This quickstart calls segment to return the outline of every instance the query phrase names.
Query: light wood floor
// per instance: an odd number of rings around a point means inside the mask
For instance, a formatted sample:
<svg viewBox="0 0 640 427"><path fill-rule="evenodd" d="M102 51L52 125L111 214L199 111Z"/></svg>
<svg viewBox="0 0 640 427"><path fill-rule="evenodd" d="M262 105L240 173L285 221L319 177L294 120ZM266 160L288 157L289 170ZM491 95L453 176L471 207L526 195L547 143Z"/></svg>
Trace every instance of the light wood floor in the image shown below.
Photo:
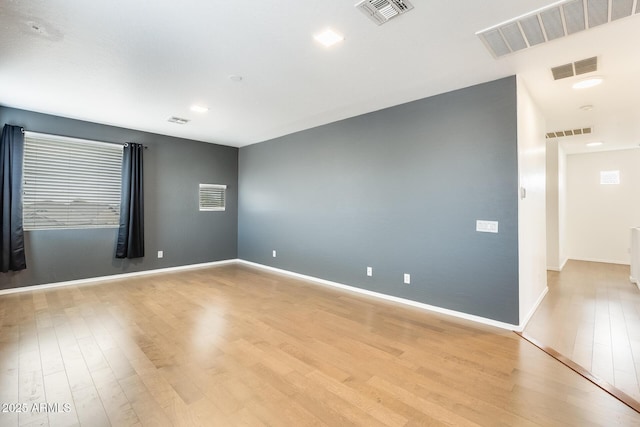
<svg viewBox="0 0 640 427"><path fill-rule="evenodd" d="M113 425L294 426L317 425L408 426L427 425L564 426L639 425L640 415L513 333L364 297L238 265L0 296L0 402L28 403L39 402L71 404L70 413L0 413L0 425Z"/></svg>
<svg viewBox="0 0 640 427"><path fill-rule="evenodd" d="M550 271L548 275L549 292L526 328L527 334L569 358L596 376L610 383L640 402L640 290L629 281L630 266L589 262L569 261L561 273Z"/></svg>

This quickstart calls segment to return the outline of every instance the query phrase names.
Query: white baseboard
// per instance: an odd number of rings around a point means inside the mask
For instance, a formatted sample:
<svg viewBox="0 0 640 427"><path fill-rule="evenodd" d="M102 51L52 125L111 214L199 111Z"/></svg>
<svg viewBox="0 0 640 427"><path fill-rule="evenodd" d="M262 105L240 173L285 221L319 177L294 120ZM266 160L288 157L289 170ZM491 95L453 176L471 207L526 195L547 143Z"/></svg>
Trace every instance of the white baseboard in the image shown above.
<svg viewBox="0 0 640 427"><path fill-rule="evenodd" d="M549 290L547 285L543 290L535 303L525 318L520 324L515 332L523 332L526 327L528 323L542 302Z"/></svg>
<svg viewBox="0 0 640 427"><path fill-rule="evenodd" d="M558 271L562 271L566 265L569 259L567 258L565 258L561 264L560 266L560 270Z"/></svg>
<svg viewBox="0 0 640 427"><path fill-rule="evenodd" d="M357 293L418 308L429 311L447 315L495 327L512 331L519 331L519 326L453 310L439 307L415 301L376 292L352 286L326 280L264 265L240 259L239 263L274 272L301 279L311 281L316 283Z"/></svg>
<svg viewBox="0 0 640 427"><path fill-rule="evenodd" d="M561 272L565 266L568 261L568 258L565 258L561 263L559 267L552 266L548 266L546 270Z"/></svg>
<svg viewBox="0 0 640 427"><path fill-rule="evenodd" d="M626 265L630 265L630 262L624 262L617 260L596 259L592 258L570 258L571 260L589 262L606 263L611 264Z"/></svg>
<svg viewBox="0 0 640 427"><path fill-rule="evenodd" d="M219 261L203 263L156 269L134 272L82 279L29 286L0 290L0 295L12 294L16 293L34 291L59 287L80 285L134 277L187 270L204 268L228 264L237 263L237 259Z"/></svg>

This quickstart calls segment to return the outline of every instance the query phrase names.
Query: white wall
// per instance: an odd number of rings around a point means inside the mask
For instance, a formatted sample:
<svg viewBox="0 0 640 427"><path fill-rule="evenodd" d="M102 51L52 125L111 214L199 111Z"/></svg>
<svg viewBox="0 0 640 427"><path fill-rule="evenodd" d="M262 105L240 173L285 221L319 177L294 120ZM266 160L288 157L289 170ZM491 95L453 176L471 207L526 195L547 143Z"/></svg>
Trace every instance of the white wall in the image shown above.
<svg viewBox="0 0 640 427"><path fill-rule="evenodd" d="M547 228L546 232L547 242L547 269L557 271L561 271L567 260L566 245L566 155L562 147L558 144L557 140L552 140L547 143L546 157L546 189L547 193L546 198L546 214Z"/></svg>
<svg viewBox="0 0 640 427"><path fill-rule="evenodd" d="M525 325L547 290L546 271L546 162L545 120L539 109L535 104L522 80L518 77L517 82L518 148L518 159L519 181L520 188L526 189L526 198L520 197L518 209L519 284L520 326Z"/></svg>
<svg viewBox="0 0 640 427"><path fill-rule="evenodd" d="M557 140L552 140L547 143L546 152L546 227L547 249L547 269L560 271L559 240L559 184L558 180L559 170L558 164L559 146Z"/></svg>
<svg viewBox="0 0 640 427"><path fill-rule="evenodd" d="M568 254L571 259L624 264L629 264L630 227L640 226L640 149L625 150L567 155L567 238ZM600 185L600 171L619 170L621 184L617 185Z"/></svg>
<svg viewBox="0 0 640 427"><path fill-rule="evenodd" d="M559 266L559 270L562 270L568 259L567 240L567 160L567 156L561 145L558 149L558 244Z"/></svg>

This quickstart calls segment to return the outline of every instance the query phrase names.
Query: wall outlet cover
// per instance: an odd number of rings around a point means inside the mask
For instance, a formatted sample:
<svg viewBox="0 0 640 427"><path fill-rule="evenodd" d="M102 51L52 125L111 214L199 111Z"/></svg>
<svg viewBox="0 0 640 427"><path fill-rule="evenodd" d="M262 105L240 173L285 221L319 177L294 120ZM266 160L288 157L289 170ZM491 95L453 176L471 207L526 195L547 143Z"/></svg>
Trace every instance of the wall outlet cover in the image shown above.
<svg viewBox="0 0 640 427"><path fill-rule="evenodd" d="M476 222L476 231L480 232L493 233L498 233L499 228L499 224L498 221L478 220Z"/></svg>

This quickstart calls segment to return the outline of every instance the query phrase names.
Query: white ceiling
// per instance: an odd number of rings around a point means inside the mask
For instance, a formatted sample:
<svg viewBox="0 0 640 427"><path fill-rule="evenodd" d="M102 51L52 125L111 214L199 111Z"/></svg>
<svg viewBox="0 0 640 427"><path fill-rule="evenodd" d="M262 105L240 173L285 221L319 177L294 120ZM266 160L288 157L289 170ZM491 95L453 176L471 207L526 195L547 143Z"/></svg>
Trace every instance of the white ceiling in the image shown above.
<svg viewBox="0 0 640 427"><path fill-rule="evenodd" d="M568 152L583 151L585 142L603 140L602 149L637 147L640 140L640 86L636 83L640 70L640 14L529 49L495 60L474 33L552 3L544 0L413 0L414 10L379 27L353 7L357 0L184 1L100 0L0 0L0 105L238 147L394 105L519 73L546 117L548 131L593 126L594 135L561 139ZM554 81L549 68L597 55L604 84L578 92L569 87L578 77ZM329 26L346 37L343 43L328 49L315 42L312 36ZM211 109L202 115L188 110L192 104L204 104ZM171 116L189 118L189 124L179 126L166 121ZM594 109L585 113L579 106L592 103ZM228 79L231 74L244 77L239 83Z"/></svg>

